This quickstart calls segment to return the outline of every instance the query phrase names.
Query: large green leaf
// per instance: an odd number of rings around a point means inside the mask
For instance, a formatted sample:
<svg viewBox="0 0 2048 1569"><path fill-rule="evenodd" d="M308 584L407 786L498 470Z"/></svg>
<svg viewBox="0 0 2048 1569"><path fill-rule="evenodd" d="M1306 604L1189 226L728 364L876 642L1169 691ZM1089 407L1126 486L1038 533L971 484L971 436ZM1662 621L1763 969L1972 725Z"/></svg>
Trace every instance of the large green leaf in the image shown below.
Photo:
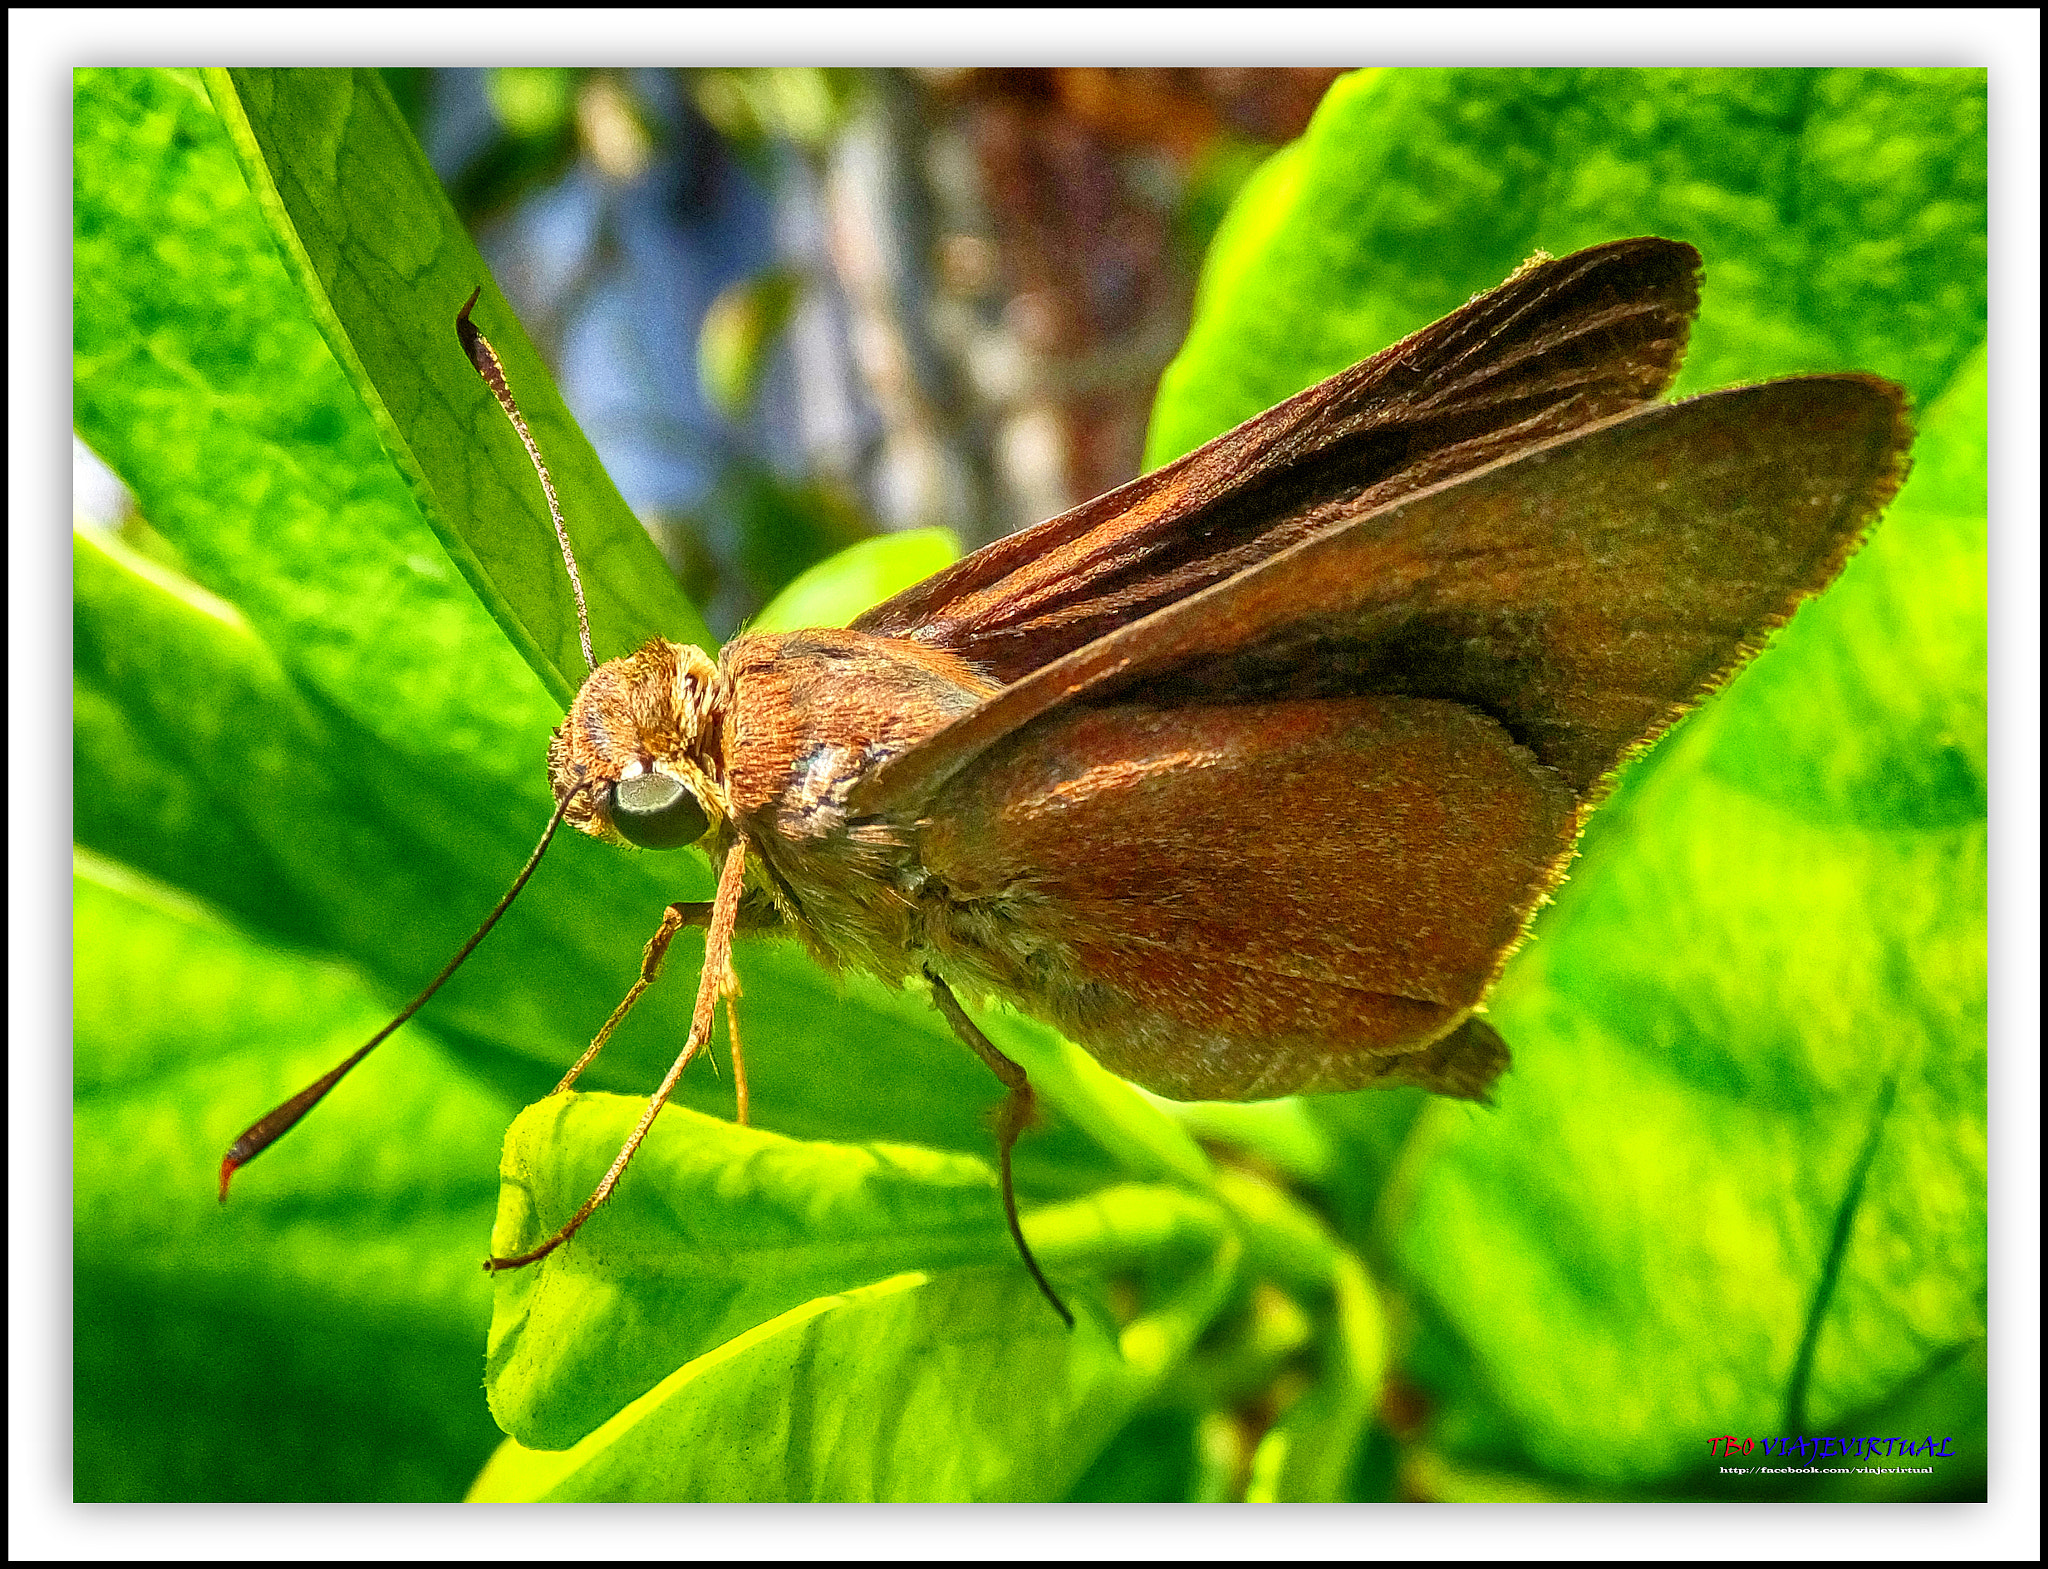
<svg viewBox="0 0 2048 1569"><path fill-rule="evenodd" d="M1705 255L1704 303L1680 391L1812 370L1866 368L1904 382L1920 407L1915 477L1840 583L1798 616L1764 657L1631 773L1595 823L1572 879L1499 990L1492 1015L1517 1052L1494 1115L1433 1107L1380 1200L1380 1242L1437 1318L1414 1363L1447 1403L1438 1443L1537 1473L1632 1486L1706 1467L1708 1435L1814 1430L1869 1408L1985 1333L1985 971L1984 86L1981 72L1452 72L1355 76L1331 91L1307 137L1263 168L1218 236L1189 344L1163 381L1150 452L1159 461L1447 310L1527 256L1645 232L1690 239ZM1336 1113L1327 1119L1378 1166L1371 1128Z"/></svg>
<svg viewBox="0 0 2048 1569"><path fill-rule="evenodd" d="M568 581L553 551L548 513L525 452L452 336L454 311L488 277L479 257L380 78L373 72L210 72L209 88L278 247L333 355L376 422L378 434L451 559L559 700L566 701L584 675ZM474 318L493 343L561 492L575 501L570 518L600 660L630 651L653 634L705 642L702 624L677 591L651 541L618 495L501 296L491 289Z"/></svg>
<svg viewBox="0 0 2048 1569"><path fill-rule="evenodd" d="M1150 1380L1146 1368L1091 1319L1068 1333L1013 1268L900 1276L857 1291L807 1302L684 1366L572 1450L550 1454L504 1446L470 1496L479 1500L656 1500L680 1497L759 1501L1040 1501L1060 1498L1132 1410ZM1131 1327L1182 1352L1219 1299L1228 1269L1198 1272L1161 1314Z"/></svg>
<svg viewBox="0 0 2048 1569"><path fill-rule="evenodd" d="M1947 386L1980 338L1987 293L1985 84L1981 71L1526 71L1360 72L1330 92L1305 138L1269 161L1241 193L1206 262L1194 327L1160 387L1146 461L1157 465L1493 287L1539 247L1557 256L1616 237L1654 233L1690 241L1706 258L1705 300L1677 392L1832 368L1876 370L1903 383L1923 406Z"/></svg>
<svg viewBox="0 0 2048 1569"><path fill-rule="evenodd" d="M633 1197L600 1210L556 1265L511 1276L494 1326L489 1384L499 1424L532 1448L566 1449L676 1368L790 1308L897 1274L907 1266L986 1265L1007 1261L1011 1249L987 1164L966 1156L897 1145L852 1146L802 1142L704 1117L682 1114L660 1118L636 1159ZM528 1247L557 1223L539 1195L588 1189L584 1152L617 1150L642 1112L635 1098L584 1095L553 1098L529 1109L508 1135L505 1162L508 1200L493 1250Z"/></svg>
<svg viewBox="0 0 2048 1569"><path fill-rule="evenodd" d="M1911 486L1836 590L1801 617L1754 672L1690 725L1587 857L1494 1008L1523 1062L1485 1128L1443 1128L1392 1226L1395 1246L1480 1358L1488 1363L1528 1455L1600 1450L1579 1473L1627 1480L1704 1464L1703 1428L1748 1435L1815 1430L1879 1401L1985 1333L1985 905L1982 496L1942 496L1924 479ZM1982 359L1924 418L1922 443L1983 447ZM1627 1443L1593 1446L1587 1418L1596 1409L1607 1433ZM1471 1259L1489 1261L1484 1292L1465 1284Z"/></svg>
<svg viewBox="0 0 2048 1569"><path fill-rule="evenodd" d="M422 1030L409 1031L403 1072L366 1071L371 1095L341 1101L311 1143L326 1155L318 1188L257 1188L223 1214L211 1194L221 1150L215 1108L242 1097L276 1100L322 1070L377 1024L385 1004L344 969L248 939L173 892L99 859L81 855L75 881L74 1104L74 1491L79 1500L445 1498L465 1484L497 1436L474 1393L491 1293L475 1262L495 1196L487 1179L497 1131L514 1104L459 1070Z"/></svg>

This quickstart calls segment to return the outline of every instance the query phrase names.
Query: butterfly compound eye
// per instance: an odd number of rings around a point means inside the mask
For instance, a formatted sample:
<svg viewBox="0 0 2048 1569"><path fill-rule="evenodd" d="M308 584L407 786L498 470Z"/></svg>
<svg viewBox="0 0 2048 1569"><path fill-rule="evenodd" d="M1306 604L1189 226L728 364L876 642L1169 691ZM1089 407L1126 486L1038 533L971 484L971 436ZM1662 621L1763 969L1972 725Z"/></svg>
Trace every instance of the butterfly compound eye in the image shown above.
<svg viewBox="0 0 2048 1569"><path fill-rule="evenodd" d="M683 784L666 775L649 772L619 782L614 788L611 816L618 831L631 845L652 850L682 848L695 842L707 832L710 820L693 793Z"/></svg>

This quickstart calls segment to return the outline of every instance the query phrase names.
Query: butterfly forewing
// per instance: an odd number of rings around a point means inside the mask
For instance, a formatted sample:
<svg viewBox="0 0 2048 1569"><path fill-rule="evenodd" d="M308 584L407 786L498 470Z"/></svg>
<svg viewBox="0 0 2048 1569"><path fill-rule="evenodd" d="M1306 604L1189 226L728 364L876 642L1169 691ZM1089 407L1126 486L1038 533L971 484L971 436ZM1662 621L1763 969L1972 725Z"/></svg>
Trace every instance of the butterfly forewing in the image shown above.
<svg viewBox="0 0 2048 1569"><path fill-rule="evenodd" d="M1675 375L1697 305L1699 256L1684 243L1647 238L1621 241L1529 266L1460 310L1156 471L1048 522L998 541L861 617L857 630L918 640L966 657L1001 683L1012 681L1155 610L1238 574L1344 518L1492 461L1510 450L1606 418L1660 395Z"/></svg>

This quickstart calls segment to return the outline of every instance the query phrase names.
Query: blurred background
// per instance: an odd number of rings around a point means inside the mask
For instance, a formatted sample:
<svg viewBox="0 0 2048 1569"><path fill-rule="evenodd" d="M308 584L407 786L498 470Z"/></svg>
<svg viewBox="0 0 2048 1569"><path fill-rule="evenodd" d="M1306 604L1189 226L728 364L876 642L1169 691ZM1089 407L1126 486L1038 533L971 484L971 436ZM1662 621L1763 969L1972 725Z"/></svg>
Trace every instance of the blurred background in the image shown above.
<svg viewBox="0 0 2048 1569"><path fill-rule="evenodd" d="M1185 335L1200 258L1237 187L1265 156L1304 128L1337 69L618 69L391 70L385 76L484 254L614 478L720 639L730 634L801 570L877 531L944 525L967 550L1135 477L1156 380ZM81 450L80 503L89 514L118 512L119 496Z"/></svg>

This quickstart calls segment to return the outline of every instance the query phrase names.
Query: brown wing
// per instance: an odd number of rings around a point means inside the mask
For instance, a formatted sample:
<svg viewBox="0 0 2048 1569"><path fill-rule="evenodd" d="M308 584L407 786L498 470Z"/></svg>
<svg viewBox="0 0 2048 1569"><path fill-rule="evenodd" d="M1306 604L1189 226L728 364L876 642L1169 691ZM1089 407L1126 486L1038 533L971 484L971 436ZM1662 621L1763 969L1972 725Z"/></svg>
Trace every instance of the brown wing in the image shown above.
<svg viewBox="0 0 2048 1569"><path fill-rule="evenodd" d="M1005 739L938 793L918 833L917 859L984 957L960 972L1018 997L1117 1072L1162 1093L1186 1097L1245 1098L1406 1082L1465 1096L1481 1095L1506 1058L1491 1031L1461 1028L1569 855L1579 811L1575 793L1488 719L1454 703L1400 697L1163 708L1142 704L1066 711ZM970 912L993 912L985 932Z"/></svg>
<svg viewBox="0 0 2048 1569"><path fill-rule="evenodd" d="M1698 298L1699 254L1683 243L1640 237L1529 265L1498 287L1373 357L1305 391L1167 466L1035 527L997 541L864 615L854 629L926 642L965 657L1005 684L1146 614L1236 574L1342 519L1492 461L1515 448L1616 414L1662 394L1676 373Z"/></svg>
<svg viewBox="0 0 2048 1569"><path fill-rule="evenodd" d="M1275 557L1090 644L1023 679L862 781L848 801L852 812L906 818L998 740L1063 709L1132 700L1186 704L1370 694L1448 699L1490 716L1582 795L1750 653L1804 598L1830 580L1902 479L1910 436L1901 389L1871 376L1794 379L1647 408L1569 435L1334 526Z"/></svg>

